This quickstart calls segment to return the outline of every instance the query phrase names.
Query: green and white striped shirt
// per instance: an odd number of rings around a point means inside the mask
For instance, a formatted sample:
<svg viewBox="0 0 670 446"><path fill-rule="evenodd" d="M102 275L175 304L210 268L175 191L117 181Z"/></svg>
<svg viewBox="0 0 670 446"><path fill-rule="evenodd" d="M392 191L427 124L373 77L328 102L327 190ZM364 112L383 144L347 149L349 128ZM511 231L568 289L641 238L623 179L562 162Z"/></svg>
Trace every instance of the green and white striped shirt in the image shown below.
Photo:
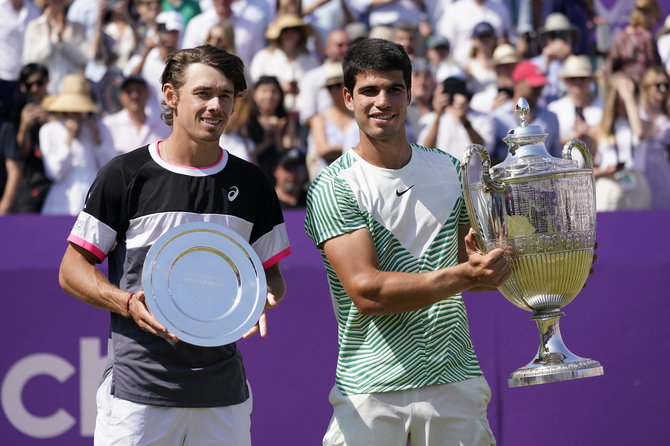
<svg viewBox="0 0 670 446"><path fill-rule="evenodd" d="M380 270L422 273L457 264L458 248L458 226L468 222L460 181L460 163L448 153L412 144L412 156L410 162L400 169L384 169L369 164L352 151L346 153L323 171L310 187L305 224L306 232L319 248L325 240L362 228L370 231L380 262ZM321 249L337 320L339 351L335 383L343 394L375 393L417 388L462 380L482 375L470 339L465 307L460 294L419 310L399 314L376 316L360 315Z"/></svg>

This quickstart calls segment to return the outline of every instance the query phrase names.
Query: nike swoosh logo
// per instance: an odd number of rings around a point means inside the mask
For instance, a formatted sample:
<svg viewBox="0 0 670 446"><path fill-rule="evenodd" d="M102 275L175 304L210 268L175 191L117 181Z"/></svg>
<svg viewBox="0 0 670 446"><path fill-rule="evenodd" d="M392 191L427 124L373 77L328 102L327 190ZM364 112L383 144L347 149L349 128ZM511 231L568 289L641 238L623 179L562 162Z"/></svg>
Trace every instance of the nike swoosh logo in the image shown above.
<svg viewBox="0 0 670 446"><path fill-rule="evenodd" d="M413 185L412 185L405 190L401 192L402 191L396 190L396 195L399 197L406 193L407 192L412 188L415 186Z"/></svg>

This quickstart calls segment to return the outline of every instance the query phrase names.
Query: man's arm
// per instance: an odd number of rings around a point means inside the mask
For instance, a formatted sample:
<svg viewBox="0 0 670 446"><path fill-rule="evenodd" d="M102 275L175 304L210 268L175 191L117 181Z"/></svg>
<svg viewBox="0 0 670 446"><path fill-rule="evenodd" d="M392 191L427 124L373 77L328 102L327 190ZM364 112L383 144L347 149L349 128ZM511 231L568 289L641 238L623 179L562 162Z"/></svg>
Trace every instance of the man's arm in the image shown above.
<svg viewBox="0 0 670 446"><path fill-rule="evenodd" d="M59 273L59 281L63 290L85 303L114 312L126 317L131 317L143 330L161 337L175 341L179 340L176 336L168 332L166 327L159 323L146 307L144 294L141 290L131 296L128 292L122 290L110 283L107 279L95 266L97 258L93 254L80 246L70 243L61 262Z"/></svg>
<svg viewBox="0 0 670 446"><path fill-rule="evenodd" d="M467 255L458 257L467 260L457 265L434 271L423 273L388 272L379 270L379 260L369 231L364 228L326 240L323 245L325 254L341 281L345 289L361 314L368 315L395 314L419 309L433 304L465 290L498 288L509 275L509 269L503 257L503 251L497 248L486 255L478 250L471 231L459 244Z"/></svg>

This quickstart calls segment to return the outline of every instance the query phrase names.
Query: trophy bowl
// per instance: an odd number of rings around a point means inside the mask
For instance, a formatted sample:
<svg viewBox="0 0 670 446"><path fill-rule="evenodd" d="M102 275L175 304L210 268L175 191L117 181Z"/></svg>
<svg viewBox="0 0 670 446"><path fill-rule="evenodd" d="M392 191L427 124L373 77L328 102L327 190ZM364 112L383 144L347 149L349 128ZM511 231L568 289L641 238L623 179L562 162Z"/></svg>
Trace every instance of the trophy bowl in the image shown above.
<svg viewBox="0 0 670 446"><path fill-rule="evenodd" d="M508 381L510 388L601 375L604 369L597 361L576 356L567 349L560 335L559 318L564 315L562 308L571 302L583 287L591 267L596 240L595 182L591 157L586 145L580 140L569 141L563 148L563 158L554 158L547 153L544 142L547 136L540 127L526 124L529 108L527 102L522 97L515 107L522 126L510 130L504 140L508 144L509 152L505 160L493 168L486 148L473 144L466 149L462 161L464 195L471 225L480 248L484 253L496 248L503 249L512 274L499 290L513 305L532 313L531 319L536 321L540 335L540 344L537 354L530 363L512 373ZM583 169L572 157L573 149L577 150L584 161ZM481 156L481 165L472 164L474 154ZM471 182L471 175L479 179Z"/></svg>

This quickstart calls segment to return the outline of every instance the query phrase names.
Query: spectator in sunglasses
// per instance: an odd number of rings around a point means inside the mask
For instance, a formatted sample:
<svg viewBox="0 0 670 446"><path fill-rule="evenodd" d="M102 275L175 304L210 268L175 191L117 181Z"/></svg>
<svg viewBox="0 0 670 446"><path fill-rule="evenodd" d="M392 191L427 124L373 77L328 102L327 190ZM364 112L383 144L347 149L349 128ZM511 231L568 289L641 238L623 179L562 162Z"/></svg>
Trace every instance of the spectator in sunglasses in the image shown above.
<svg viewBox="0 0 670 446"><path fill-rule="evenodd" d="M531 59L534 64L537 65L547 78L547 83L544 88L540 100L541 105L546 105L564 96L566 92L562 86L560 81L560 77L565 60L573 53L573 46L579 36L579 29L570 23L567 17L561 13L553 13L548 15L540 34L544 46L541 54Z"/></svg>
<svg viewBox="0 0 670 446"><path fill-rule="evenodd" d="M49 114L45 107L50 98L47 97L46 86L49 79L48 69L44 65L36 64L27 64L21 69L19 81L21 90L25 97L26 103L21 110L20 119L16 138L21 154L21 181L18 191L11 208L11 213L40 213L45 198L51 182L45 174L39 140L39 129L49 120Z"/></svg>

